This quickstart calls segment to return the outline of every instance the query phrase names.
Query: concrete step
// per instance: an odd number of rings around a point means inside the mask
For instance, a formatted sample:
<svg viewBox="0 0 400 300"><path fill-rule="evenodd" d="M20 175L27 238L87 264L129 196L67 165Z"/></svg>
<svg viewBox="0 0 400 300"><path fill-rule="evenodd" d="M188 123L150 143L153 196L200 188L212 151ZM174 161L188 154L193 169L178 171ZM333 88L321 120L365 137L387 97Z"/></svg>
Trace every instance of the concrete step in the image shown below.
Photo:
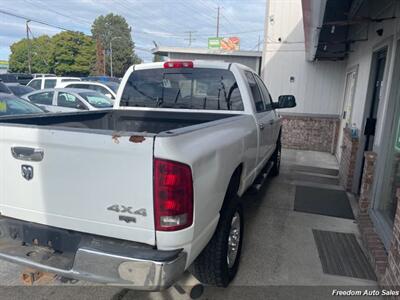
<svg viewBox="0 0 400 300"><path fill-rule="evenodd" d="M294 180L295 181L291 181L291 184L303 186L313 187L326 189L335 190L339 190L344 191L344 188L340 185L336 185L321 183L312 182L308 181Z"/></svg>
<svg viewBox="0 0 400 300"><path fill-rule="evenodd" d="M289 179L293 181L311 182L315 183L322 184L334 185L339 186L340 184L338 176L325 175L321 174L304 172L300 172L291 170L288 171L290 172L286 172L285 176Z"/></svg>
<svg viewBox="0 0 400 300"><path fill-rule="evenodd" d="M321 174L323 175L338 176L339 174L339 170L336 168L325 168L312 166L293 164L291 164L287 167L290 169L294 171L304 172L309 173Z"/></svg>

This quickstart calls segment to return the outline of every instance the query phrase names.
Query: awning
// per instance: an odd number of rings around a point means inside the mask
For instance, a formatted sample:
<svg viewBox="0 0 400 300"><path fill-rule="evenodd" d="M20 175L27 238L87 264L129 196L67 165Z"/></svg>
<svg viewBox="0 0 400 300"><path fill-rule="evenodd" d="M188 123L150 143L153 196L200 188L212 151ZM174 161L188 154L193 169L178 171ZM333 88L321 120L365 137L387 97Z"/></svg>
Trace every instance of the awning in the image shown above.
<svg viewBox="0 0 400 300"><path fill-rule="evenodd" d="M348 38L349 28L354 22L354 18L359 9L366 0L302 0L304 29L305 35L306 52L307 60L341 60L345 59L350 49L350 45L354 42Z"/></svg>

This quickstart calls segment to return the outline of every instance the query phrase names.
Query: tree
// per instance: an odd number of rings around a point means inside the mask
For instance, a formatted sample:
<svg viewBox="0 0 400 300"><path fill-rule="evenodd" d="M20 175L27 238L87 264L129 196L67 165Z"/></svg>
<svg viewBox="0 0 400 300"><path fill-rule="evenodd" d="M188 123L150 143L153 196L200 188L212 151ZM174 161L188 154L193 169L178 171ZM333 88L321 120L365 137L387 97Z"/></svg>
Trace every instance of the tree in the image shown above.
<svg viewBox="0 0 400 300"><path fill-rule="evenodd" d="M153 62L162 62L164 61L164 57L158 54L154 54L153 58Z"/></svg>
<svg viewBox="0 0 400 300"><path fill-rule="evenodd" d="M87 76L94 70L96 49L95 42L91 37L79 32L64 31L52 37L53 48L52 55L52 64L54 67L54 72L58 75L81 76Z"/></svg>
<svg viewBox="0 0 400 300"><path fill-rule="evenodd" d="M23 39L11 45L11 53L9 61L10 67L11 72L28 72L29 69L28 64L28 59L29 45L30 43L31 61L31 67L32 73L48 73L52 72L51 60L52 48L51 38L46 35L42 35L37 38L31 39L28 43L28 39Z"/></svg>
<svg viewBox="0 0 400 300"><path fill-rule="evenodd" d="M93 38L99 40L103 49L106 49L107 56L106 61L106 70L109 75L110 73L110 59L111 53L110 48L112 48L113 75L118 77L122 77L127 69L133 64L138 63L141 61L134 52L134 44L132 40L131 33L132 29L129 26L124 17L110 13L105 16L100 16L96 18L92 25L92 32Z"/></svg>

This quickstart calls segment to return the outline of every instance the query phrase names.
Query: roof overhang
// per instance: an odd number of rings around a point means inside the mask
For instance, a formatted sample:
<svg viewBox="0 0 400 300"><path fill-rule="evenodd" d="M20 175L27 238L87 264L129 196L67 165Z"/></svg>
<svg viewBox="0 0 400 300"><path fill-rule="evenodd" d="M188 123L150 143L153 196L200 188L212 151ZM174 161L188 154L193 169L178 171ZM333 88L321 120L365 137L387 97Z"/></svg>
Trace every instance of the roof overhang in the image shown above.
<svg viewBox="0 0 400 300"><path fill-rule="evenodd" d="M355 23L354 18L360 8L366 0L302 0L306 51L306 57L308 61L319 60L341 60L345 59L350 49L350 44L354 42L348 39L350 26Z"/></svg>
<svg viewBox="0 0 400 300"><path fill-rule="evenodd" d="M167 56L171 53L179 54L180 53L184 54L203 55L215 55L227 56L250 57L262 57L262 52L258 51L225 51L217 49L200 48L184 47L177 47L159 46L153 49L152 48L152 53L158 55Z"/></svg>

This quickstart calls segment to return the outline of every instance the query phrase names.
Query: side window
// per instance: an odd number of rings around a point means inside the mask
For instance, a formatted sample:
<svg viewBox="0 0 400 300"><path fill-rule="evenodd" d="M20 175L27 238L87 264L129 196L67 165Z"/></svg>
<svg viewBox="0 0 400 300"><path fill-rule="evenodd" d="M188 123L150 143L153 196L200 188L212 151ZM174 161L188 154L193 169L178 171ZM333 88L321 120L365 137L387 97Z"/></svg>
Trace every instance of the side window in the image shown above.
<svg viewBox="0 0 400 300"><path fill-rule="evenodd" d="M31 81L29 85L27 85L31 87L36 90L37 90L41 89L41 79L36 79L32 81Z"/></svg>
<svg viewBox="0 0 400 300"><path fill-rule="evenodd" d="M256 75L254 75L258 85L260 88L263 97L264 103L265 101L266 110L272 110L272 100L268 90L266 87L266 86L260 77Z"/></svg>
<svg viewBox="0 0 400 300"><path fill-rule="evenodd" d="M54 92L42 92L44 93L40 93L34 94L28 97L30 101L36 104L47 105L52 105L53 98Z"/></svg>
<svg viewBox="0 0 400 300"><path fill-rule="evenodd" d="M105 88L101 86L95 85L94 85L91 87L89 88L92 89L104 95L110 94L110 92Z"/></svg>
<svg viewBox="0 0 400 300"><path fill-rule="evenodd" d="M64 87L67 88L73 88L88 89L89 87L89 85L83 84L68 84Z"/></svg>
<svg viewBox="0 0 400 300"><path fill-rule="evenodd" d="M61 107L73 108L80 109L86 109L86 108L82 102L75 96L69 93L63 92L59 92L58 94L57 101L57 105Z"/></svg>
<svg viewBox="0 0 400 300"><path fill-rule="evenodd" d="M261 93L257 83L254 76L251 72L247 71L245 71L246 76L252 95L252 96L255 106L257 112L261 112L266 111L265 103L264 103L262 94Z"/></svg>
<svg viewBox="0 0 400 300"><path fill-rule="evenodd" d="M45 79L44 88L54 88L56 84L56 79Z"/></svg>

